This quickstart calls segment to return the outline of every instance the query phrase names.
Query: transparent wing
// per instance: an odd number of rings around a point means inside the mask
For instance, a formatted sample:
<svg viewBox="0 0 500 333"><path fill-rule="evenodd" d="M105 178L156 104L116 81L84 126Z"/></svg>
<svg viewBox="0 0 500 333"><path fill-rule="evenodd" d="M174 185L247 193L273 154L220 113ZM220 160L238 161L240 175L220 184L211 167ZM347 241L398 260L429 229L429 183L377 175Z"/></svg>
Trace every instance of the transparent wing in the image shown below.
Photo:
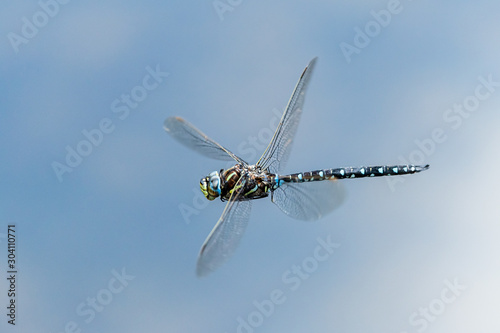
<svg viewBox="0 0 500 333"><path fill-rule="evenodd" d="M278 126L271 141L263 154L256 164L264 169L269 168L269 172L278 173L284 168L288 158L292 144L300 119L306 91L317 58L313 58L303 72L294 90Z"/></svg>
<svg viewBox="0 0 500 333"><path fill-rule="evenodd" d="M276 189L272 194L272 202L276 204L283 212L293 218L301 220L316 220L329 213L334 209L341 205L345 197L345 191L341 183L335 180L327 180L319 182L293 183L286 183Z"/></svg>
<svg viewBox="0 0 500 333"><path fill-rule="evenodd" d="M195 150L205 156L219 160L234 160L245 165L249 164L242 159L210 138L202 132L185 120L179 117L168 117L164 123L164 129L179 142L191 149Z"/></svg>
<svg viewBox="0 0 500 333"><path fill-rule="evenodd" d="M221 216L202 246L198 257L197 266L197 276L204 276L213 271L229 259L232 254L237 247L245 230L248 223L251 209L251 201L246 200L242 202L238 200L242 192L235 192L231 196ZM244 187L244 180L242 183Z"/></svg>

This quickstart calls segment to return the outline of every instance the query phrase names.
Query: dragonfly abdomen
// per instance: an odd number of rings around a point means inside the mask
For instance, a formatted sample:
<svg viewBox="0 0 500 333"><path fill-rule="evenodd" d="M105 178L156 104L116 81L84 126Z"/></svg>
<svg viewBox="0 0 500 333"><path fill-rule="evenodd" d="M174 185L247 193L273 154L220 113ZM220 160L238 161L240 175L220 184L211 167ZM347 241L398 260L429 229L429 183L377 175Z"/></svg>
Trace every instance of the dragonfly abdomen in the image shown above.
<svg viewBox="0 0 500 333"><path fill-rule="evenodd" d="M307 172L297 173L278 177L278 186L288 182L300 183L304 182L334 179L357 178L402 175L417 173L422 171L428 169L429 165L422 166L420 165L396 165L394 166L375 166L353 167L329 169L318 170Z"/></svg>

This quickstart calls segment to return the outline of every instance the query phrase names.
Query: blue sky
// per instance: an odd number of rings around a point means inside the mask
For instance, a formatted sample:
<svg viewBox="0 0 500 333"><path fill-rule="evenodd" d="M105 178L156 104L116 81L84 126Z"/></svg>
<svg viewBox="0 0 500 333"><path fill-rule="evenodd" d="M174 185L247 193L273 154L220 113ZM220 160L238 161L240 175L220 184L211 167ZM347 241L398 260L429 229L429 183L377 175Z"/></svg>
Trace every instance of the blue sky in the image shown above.
<svg viewBox="0 0 500 333"><path fill-rule="evenodd" d="M499 266L498 158L500 90L498 1L358 1L354 3L322 1L260 1L86 2L8 2L0 15L1 112L0 265L4 277L7 258L7 225L16 224L18 267L16 329L7 323L7 279L0 279L1 325L2 331L37 332L278 332L442 332L499 331ZM164 118L180 115L244 158L251 159L270 131L277 111L281 113L305 65L315 56L319 56L286 173L326 168L411 162L432 165L428 171L408 178L344 180L347 197L342 207L317 222L306 223L290 219L268 200L255 201L248 229L232 260L203 280L195 277L195 264L199 248L222 212L224 203L200 200L199 178L226 166L185 149L162 130ZM338 245L322 262L313 255L327 238ZM67 158L68 152L80 150L85 156ZM187 217L180 212L188 206L192 214ZM65 166L58 176L53 165ZM310 272L301 276L294 266Z"/></svg>

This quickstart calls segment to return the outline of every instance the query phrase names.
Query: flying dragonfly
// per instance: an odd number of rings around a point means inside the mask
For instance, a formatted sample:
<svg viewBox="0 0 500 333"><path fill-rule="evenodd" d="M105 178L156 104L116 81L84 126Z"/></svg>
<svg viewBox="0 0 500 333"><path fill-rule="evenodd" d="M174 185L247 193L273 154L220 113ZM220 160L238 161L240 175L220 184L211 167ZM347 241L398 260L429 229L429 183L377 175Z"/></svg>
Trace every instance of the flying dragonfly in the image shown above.
<svg viewBox="0 0 500 333"><path fill-rule="evenodd" d="M300 77L274 134L265 151L256 164L251 165L228 149L216 142L181 117L168 117L164 123L164 128L177 141L207 157L224 161L230 160L235 161L235 165L226 170L214 171L200 181L201 191L208 200L220 199L227 202L221 216L203 244L198 257L196 271L198 276L203 276L215 270L229 258L237 246L248 224L252 201L270 196L272 202L290 217L301 220L317 220L342 204L344 191L337 180L351 178L390 176L413 174L428 169L429 165L385 165L324 169L285 175L280 174L288 159L293 141L302 113L306 90L317 59L313 58L309 63Z"/></svg>

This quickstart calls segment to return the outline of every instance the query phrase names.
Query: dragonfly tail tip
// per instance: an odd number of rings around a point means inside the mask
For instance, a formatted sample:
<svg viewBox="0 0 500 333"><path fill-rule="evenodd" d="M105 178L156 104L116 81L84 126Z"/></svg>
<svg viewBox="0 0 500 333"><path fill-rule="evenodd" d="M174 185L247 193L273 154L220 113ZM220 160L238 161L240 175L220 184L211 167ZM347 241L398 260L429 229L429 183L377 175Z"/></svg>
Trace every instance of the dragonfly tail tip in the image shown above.
<svg viewBox="0 0 500 333"><path fill-rule="evenodd" d="M416 166L416 172L419 172L424 171L428 169L429 169L430 165L428 164L427 164L423 166L422 165Z"/></svg>

